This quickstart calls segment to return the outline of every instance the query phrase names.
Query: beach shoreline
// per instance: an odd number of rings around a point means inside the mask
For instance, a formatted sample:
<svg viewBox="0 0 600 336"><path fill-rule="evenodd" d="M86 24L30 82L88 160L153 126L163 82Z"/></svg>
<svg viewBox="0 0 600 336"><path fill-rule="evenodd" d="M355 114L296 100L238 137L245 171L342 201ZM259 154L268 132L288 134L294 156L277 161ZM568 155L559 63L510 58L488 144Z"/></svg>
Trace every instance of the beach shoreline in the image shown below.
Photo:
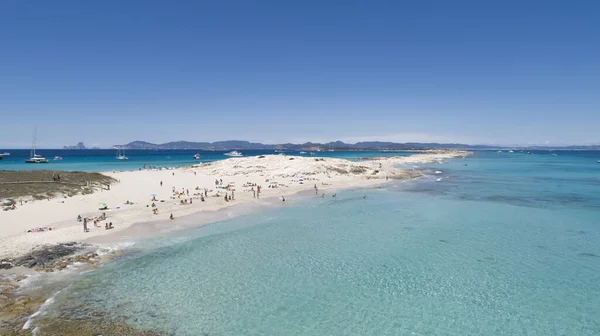
<svg viewBox="0 0 600 336"><path fill-rule="evenodd" d="M413 168L397 167L437 162L441 160L468 156L470 152L456 151L435 151L408 156L379 158L367 161L356 162L343 159L275 155L235 158L170 170L150 170L104 173L118 181L110 190L101 190L91 194L60 197L26 203L14 210L0 212L0 221L4 227L0 235L0 259L19 256L36 247L46 244L55 244L73 241L93 241L99 236L114 236L135 224L159 222L169 222L176 226L180 218L201 212L212 212L246 203L258 205L267 200L286 197L289 203L300 192L312 192L329 194L333 189L371 187L390 179L412 179L423 175ZM94 225L92 220L88 225L89 232L83 232L83 223L77 221L77 217L102 219L104 214L106 218ZM53 228L50 232L26 232L35 227ZM105 225L112 222L115 229L105 231ZM255 198L256 186L262 186L261 193ZM232 196L233 191L234 200L225 201L225 195ZM158 214L153 213L152 203L158 208ZM175 220L168 220L172 213ZM99 210L105 204L107 210Z"/></svg>
<svg viewBox="0 0 600 336"><path fill-rule="evenodd" d="M322 197L332 197L336 193L351 189L375 188L393 180L411 180L421 177L423 173L411 166L471 155L467 152L446 151L403 157L379 158L363 162L353 162L341 159L304 158L280 156L234 159L172 170L122 172L105 174L121 181L110 190L87 195L74 196L64 203L61 198L35 202L19 208L23 213L42 218L42 213L35 211L35 204L47 209L48 205L60 204L73 213L59 212L66 219L45 225L57 225L57 229L50 232L7 234L0 235L1 260L16 260L37 251L42 251L79 242L85 247L61 258L35 268L20 265L0 271L0 279L6 282L6 306L12 308L0 318L7 321L7 328L15 328L30 320L56 292L63 272L68 279L95 268L127 251L139 241L166 234L171 234L271 208L291 205L311 198ZM278 181L275 188L263 188L261 199L253 198L252 187L228 188L228 193L235 189L235 200L226 202L222 191L220 197L211 197L217 187L213 189L204 202L196 199L192 205L181 205L181 197L171 196L167 213L176 213L175 220L170 220L164 211L161 216L151 215L150 199L144 190L132 191L131 185L139 186L150 182L173 181L178 178L178 183L207 182L214 179L231 181L233 186L242 185L243 181ZM84 233L79 222L74 220L77 206L96 207L96 201L110 193L111 202L116 202L120 199L134 202L144 202L135 208L113 213L106 210L107 218L104 222L113 221L117 229L107 230L90 225L91 232ZM103 210L93 210L82 215L100 215ZM255 168L260 167L272 166L247 174ZM53 284L49 287L42 284L49 281ZM172 192L172 186L162 185ZM355 175L349 172L355 168ZM10 225L20 225L13 221ZM50 238L41 240L37 237ZM8 214L19 214L15 211Z"/></svg>

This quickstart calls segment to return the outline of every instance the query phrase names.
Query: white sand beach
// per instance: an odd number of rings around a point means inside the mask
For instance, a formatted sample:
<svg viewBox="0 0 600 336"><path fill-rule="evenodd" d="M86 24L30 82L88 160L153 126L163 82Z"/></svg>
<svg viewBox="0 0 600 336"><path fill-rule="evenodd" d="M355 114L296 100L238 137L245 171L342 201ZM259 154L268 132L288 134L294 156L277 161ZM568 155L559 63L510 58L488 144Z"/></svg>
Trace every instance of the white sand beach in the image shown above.
<svg viewBox="0 0 600 336"><path fill-rule="evenodd" d="M469 155L466 151L434 151L405 157L386 157L357 162L342 159L275 155L260 157L240 157L189 167L170 170L150 170L104 173L120 181L107 190L98 191L92 194L69 197L60 197L17 204L16 210L0 212L0 259L20 255L41 244L88 240L93 237L110 234L115 235L134 224L169 220L170 214L174 216L173 223L183 216L203 211L215 211L229 206L260 201L255 196L256 187L261 186L260 198L285 197L287 202L294 202L294 194L305 191L314 192L316 184L319 198L323 193L330 197L328 190L372 186L384 182L388 179L405 179L417 177L421 174L411 169L397 169L397 165L413 165ZM83 223L77 220L78 215L87 218L99 218L104 212L107 218L96 225L92 222L88 223L89 232L84 232ZM34 227L51 227L52 231L36 232L26 232ZM105 224L113 223L114 229L106 231ZM233 191L234 200L225 201L225 195L231 196ZM152 206L153 202L159 211L155 214ZM104 202L108 210L99 210ZM199 194L206 194L204 203Z"/></svg>

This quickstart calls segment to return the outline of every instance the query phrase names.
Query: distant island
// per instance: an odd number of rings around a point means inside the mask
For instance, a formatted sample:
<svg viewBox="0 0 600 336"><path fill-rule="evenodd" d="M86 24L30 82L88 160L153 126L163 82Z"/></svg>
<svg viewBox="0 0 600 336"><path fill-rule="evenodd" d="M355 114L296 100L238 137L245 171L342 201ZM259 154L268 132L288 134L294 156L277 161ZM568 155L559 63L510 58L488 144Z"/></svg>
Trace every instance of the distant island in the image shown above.
<svg viewBox="0 0 600 336"><path fill-rule="evenodd" d="M199 142L179 141L160 144L156 144L144 141L134 141L127 144L118 145L114 145L114 148L145 150L166 150L175 149L212 150L216 151L227 150L279 150L284 151L305 150L309 151L324 150L355 150L414 150L437 149L471 149L475 150L496 149L503 149L514 148L536 150L534 149L547 150L551 149L574 150L600 150L600 146L558 146L554 147L544 146L505 146L473 145L454 143L419 143L415 142L407 143L381 142L360 142L351 144L340 141L325 143L315 143L309 142L301 144L294 144L290 143L280 144L266 144L237 140L228 140L230 141L207 142Z"/></svg>
<svg viewBox="0 0 600 336"><path fill-rule="evenodd" d="M72 146L64 146L63 149L74 150L83 150L88 149L84 144L83 142L78 142L76 145Z"/></svg>
<svg viewBox="0 0 600 336"><path fill-rule="evenodd" d="M142 141L134 141L127 144L118 145L114 145L115 148L146 150L192 149L199 150L213 150L217 151L224 150L306 150L367 150L371 149L402 150L433 149L450 148L448 149L474 147L469 145L459 144L417 143L368 142L361 142L353 144L349 144L339 141L327 143L315 143L309 142L301 144L294 144L290 143L280 144L266 144L237 140L229 140L231 141L208 142L198 142L180 141L158 144Z"/></svg>

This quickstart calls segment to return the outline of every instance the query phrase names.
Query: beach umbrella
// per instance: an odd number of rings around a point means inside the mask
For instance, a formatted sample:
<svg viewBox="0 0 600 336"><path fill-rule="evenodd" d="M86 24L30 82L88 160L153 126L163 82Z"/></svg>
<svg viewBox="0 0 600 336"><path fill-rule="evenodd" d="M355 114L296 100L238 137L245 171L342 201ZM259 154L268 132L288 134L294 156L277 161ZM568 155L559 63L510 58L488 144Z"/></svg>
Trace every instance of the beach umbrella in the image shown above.
<svg viewBox="0 0 600 336"><path fill-rule="evenodd" d="M106 207L108 205L105 203L101 202L97 204L102 207Z"/></svg>
<svg viewBox="0 0 600 336"><path fill-rule="evenodd" d="M155 193L151 194L152 197L156 197L157 195L158 194L153 194Z"/></svg>
<svg viewBox="0 0 600 336"><path fill-rule="evenodd" d="M9 199L6 199L2 201L2 205L12 205L13 203L13 201Z"/></svg>

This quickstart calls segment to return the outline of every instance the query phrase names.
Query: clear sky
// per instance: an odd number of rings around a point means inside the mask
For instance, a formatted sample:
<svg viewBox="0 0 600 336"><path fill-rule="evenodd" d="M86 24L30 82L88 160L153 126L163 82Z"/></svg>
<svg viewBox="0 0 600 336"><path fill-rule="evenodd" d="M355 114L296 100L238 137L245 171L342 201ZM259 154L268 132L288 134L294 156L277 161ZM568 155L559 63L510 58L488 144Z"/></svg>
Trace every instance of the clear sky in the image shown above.
<svg viewBox="0 0 600 336"><path fill-rule="evenodd" d="M238 139L271 143L340 140L353 142L362 140L459 142L475 144L579 144L600 143L600 1L457 1L312 1L250 1L161 1L1 0L0 11L0 147L17 148L30 146L34 123L38 127L39 147L55 147L78 142L105 147L135 140L162 142L182 140L211 141Z"/></svg>

